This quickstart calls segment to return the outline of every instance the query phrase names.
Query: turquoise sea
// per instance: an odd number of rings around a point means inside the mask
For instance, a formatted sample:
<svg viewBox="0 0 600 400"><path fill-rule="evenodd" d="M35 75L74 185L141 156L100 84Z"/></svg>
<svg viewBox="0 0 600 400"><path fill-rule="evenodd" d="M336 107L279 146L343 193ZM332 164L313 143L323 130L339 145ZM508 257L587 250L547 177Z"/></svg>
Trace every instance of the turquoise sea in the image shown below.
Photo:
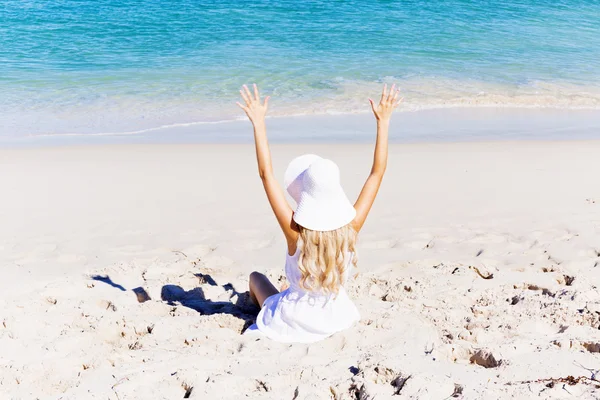
<svg viewBox="0 0 600 400"><path fill-rule="evenodd" d="M576 108L600 109L600 1L567 1L533 0L477 1L457 0L435 1L366 1L162 0L0 0L0 136L7 136L136 132L171 125L204 124L241 118L241 112L235 105L241 84L255 82L272 97L272 116L368 112L367 96L376 96L382 82L397 82L403 90L406 100L403 111L442 107L497 106Z"/></svg>

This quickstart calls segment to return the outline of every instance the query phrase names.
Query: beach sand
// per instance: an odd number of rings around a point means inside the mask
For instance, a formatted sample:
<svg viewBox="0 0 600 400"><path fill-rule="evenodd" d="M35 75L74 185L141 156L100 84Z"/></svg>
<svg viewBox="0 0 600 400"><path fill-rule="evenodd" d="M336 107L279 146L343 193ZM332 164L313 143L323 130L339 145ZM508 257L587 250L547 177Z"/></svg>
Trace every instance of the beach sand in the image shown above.
<svg viewBox="0 0 600 400"><path fill-rule="evenodd" d="M316 344L283 344L240 333L251 323L256 312L246 295L248 274L255 269L283 284L284 239L272 215L258 177L252 145L209 145L127 144L0 150L0 263L3 272L0 282L0 399L240 399L423 399L600 398L600 355L600 141L526 142L391 145L388 170L375 206L359 238L359 270L348 289L363 317L355 327ZM308 151L332 158L339 164L346 193L355 199L370 168L372 146L363 144L272 145L274 168L280 178L290 158Z"/></svg>

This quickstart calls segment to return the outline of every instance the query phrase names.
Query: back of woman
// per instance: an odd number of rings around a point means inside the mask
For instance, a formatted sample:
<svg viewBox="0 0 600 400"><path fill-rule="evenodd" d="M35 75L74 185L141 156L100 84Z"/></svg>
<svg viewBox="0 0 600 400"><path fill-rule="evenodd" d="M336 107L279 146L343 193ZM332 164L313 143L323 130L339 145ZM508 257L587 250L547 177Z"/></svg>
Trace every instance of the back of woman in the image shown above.
<svg viewBox="0 0 600 400"><path fill-rule="evenodd" d="M385 86L378 106L369 98L377 123L377 136L372 169L356 202L351 204L341 185L339 168L333 161L309 154L298 157L291 162L286 171L284 179L285 188L296 204L295 211L288 203L273 173L264 120L267 110L269 97L262 103L255 84L253 95L245 85L240 92L246 105L238 104L246 113L253 124L259 174L272 209L286 238L287 246L285 269L289 287L280 293L264 274L253 272L250 276L250 296L261 308L254 326L249 329L257 331L274 340L282 342L314 342L351 327L360 317L358 310L348 296L344 286L357 264L356 241L377 194L387 165L387 149L389 120L392 112L401 101L393 85L389 92Z"/></svg>

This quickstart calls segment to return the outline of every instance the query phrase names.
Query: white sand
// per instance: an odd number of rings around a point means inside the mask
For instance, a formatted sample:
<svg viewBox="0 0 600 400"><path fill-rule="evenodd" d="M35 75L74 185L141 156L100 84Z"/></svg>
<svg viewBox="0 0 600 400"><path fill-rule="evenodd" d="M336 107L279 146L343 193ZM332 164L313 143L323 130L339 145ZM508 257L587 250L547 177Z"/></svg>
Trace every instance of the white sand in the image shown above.
<svg viewBox="0 0 600 400"><path fill-rule="evenodd" d="M246 302L247 274L257 269L277 280L282 276L285 246L258 179L251 145L129 145L0 150L0 264L3 270L0 285L0 399L171 399L188 397L199 399L384 399L389 398L446 399L565 398L599 399L600 382L592 382L590 369L600 370L600 141L574 142L521 142L391 146L389 168L379 198L359 240L360 273L349 289L363 316L354 328L313 345L286 345L239 334L252 319L253 310ZM355 197L370 167L371 147L363 145L273 145L274 164L279 177L291 157L309 151L333 158L340 166L348 195ZM488 363L489 368L470 362L488 351L500 364ZM139 304L133 289L144 288L152 300ZM575 385L548 379L584 376ZM91 279L93 275L107 276L112 282Z"/></svg>

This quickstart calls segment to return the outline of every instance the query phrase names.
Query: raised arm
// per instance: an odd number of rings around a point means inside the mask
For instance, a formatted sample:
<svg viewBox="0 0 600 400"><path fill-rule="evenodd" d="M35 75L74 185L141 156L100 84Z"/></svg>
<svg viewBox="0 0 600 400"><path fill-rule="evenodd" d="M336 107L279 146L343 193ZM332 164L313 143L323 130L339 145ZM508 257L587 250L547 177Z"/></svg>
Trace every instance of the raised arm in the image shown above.
<svg viewBox="0 0 600 400"><path fill-rule="evenodd" d="M376 107L374 101L369 99L374 114L377 122L377 135L372 168L370 174L365 183L354 206L356 210L356 216L353 222L353 228L358 232L361 230L376 197L387 166L388 150L388 136L389 124L392 112L401 102L403 98L397 99L400 90L395 90L395 84L387 93L387 85L384 85L382 95L379 103Z"/></svg>
<svg viewBox="0 0 600 400"><path fill-rule="evenodd" d="M288 247L296 245L298 234L293 228L294 225L292 220L293 212L285 197L282 189L275 178L273 172L269 147L266 132L265 117L268 106L269 96L266 97L264 103L261 103L257 86L254 83L254 91L253 95L245 84L240 92L245 104L237 103L246 113L253 125L256 152L259 174L265 191L271 207L284 234L288 243Z"/></svg>

